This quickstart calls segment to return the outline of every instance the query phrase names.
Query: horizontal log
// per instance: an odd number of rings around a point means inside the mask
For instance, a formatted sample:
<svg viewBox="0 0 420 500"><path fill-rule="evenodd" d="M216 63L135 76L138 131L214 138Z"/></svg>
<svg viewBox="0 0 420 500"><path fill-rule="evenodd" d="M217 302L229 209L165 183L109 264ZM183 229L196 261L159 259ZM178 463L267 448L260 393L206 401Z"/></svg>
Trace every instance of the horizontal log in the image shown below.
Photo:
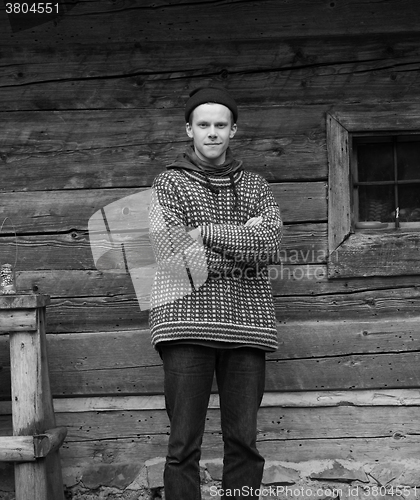
<svg viewBox="0 0 420 500"><path fill-rule="evenodd" d="M419 376L414 368L418 360L419 335L417 326L413 321L410 325L386 323L370 326L356 322L352 330L350 325L330 324L330 331L325 323L318 326L318 330L308 325L306 330L299 331L299 325L291 325L283 331L280 324L280 350L268 355L266 391L302 391L409 388L416 387L419 382ZM60 397L72 395L87 396L160 394L163 387L163 372L160 358L151 346L149 332L127 331L129 332L52 335L48 335L49 367L53 396ZM7 338L3 338L0 343L3 347L0 351L0 395L7 398L10 394L10 363L7 351Z"/></svg>
<svg viewBox="0 0 420 500"><path fill-rule="evenodd" d="M394 290L418 286L418 276L388 276L333 279L328 279L328 273L327 266L322 264L325 253L323 247L315 245L311 248L298 249L293 247L286 248L281 254L285 264L269 266L269 275L274 296L293 296L297 295L310 296L329 294L333 305L335 299L334 295L358 292L370 292L381 296L381 290ZM320 263L318 265L314 263L318 258ZM293 264L295 257L298 263ZM307 317L302 319L306 321Z"/></svg>
<svg viewBox="0 0 420 500"><path fill-rule="evenodd" d="M373 131L380 132L388 132L391 128L395 129L396 117L396 113L398 117L397 121L399 130L411 130L416 131L418 122L420 115L420 109L418 104L408 102L403 104L404 109L404 113L400 113L401 108L401 104L393 103L370 104L364 105L357 104L352 106L344 105L342 107L332 110L331 116L339 122L342 126L351 131L358 131L369 132Z"/></svg>
<svg viewBox="0 0 420 500"><path fill-rule="evenodd" d="M379 232L374 234L362 233L353 234L332 253L328 266L329 277L379 276L419 274L418 263L418 252L420 241L419 234L411 232L404 232L403 229L392 234Z"/></svg>
<svg viewBox="0 0 420 500"><path fill-rule="evenodd" d="M66 437L67 433L67 428L63 426L47 430L41 434L35 435L33 438L33 442L35 453L35 458L43 458L56 451L61 447Z"/></svg>
<svg viewBox="0 0 420 500"><path fill-rule="evenodd" d="M381 277L335 280L327 280L327 265L314 263L319 259L322 263L326 241L324 237L324 223L315 225L284 226L283 247L280 257L285 258L285 264L269 267L269 276L274 295L283 296L293 296L298 295L309 296L329 294L338 294L370 291L374 293L381 290L414 287L418 285L418 276L398 277ZM134 291L131 280L126 274L105 273L95 270L79 270L54 269L37 271L30 270L24 271L18 270L16 274L17 287L20 292L27 293L35 292L49 294L54 297L72 297L133 295ZM35 258L26 267L33 269L35 265ZM29 259L31 253L27 252L26 263ZM50 260L58 262L58 257Z"/></svg>
<svg viewBox="0 0 420 500"><path fill-rule="evenodd" d="M397 462L419 459L415 448L420 444L418 436L407 436L402 439L398 434L394 437L380 438L339 439L301 440L281 441L273 440L261 441L257 443L260 453L268 460L276 460L294 463L305 462L310 456L312 460L349 460L362 463L375 464L391 457Z"/></svg>
<svg viewBox="0 0 420 500"><path fill-rule="evenodd" d="M297 73L305 71L314 79L317 68L346 65L355 72L362 65L376 67L385 62L417 62L419 36L413 32L403 37L399 34L383 36L355 35L336 37L332 45L330 35L318 37L298 37L295 32L295 37L278 39L261 38L257 41L248 37L238 40L196 40L192 48L190 41L172 40L169 44L163 41L117 42L112 39L103 44L87 40L82 46L67 39L65 45L48 41L27 45L24 50L11 41L3 46L2 59L3 69L0 79L2 110L8 110L19 95L22 99L27 110L29 102L44 109L60 109L67 103L66 109L81 107L71 104L78 94L88 94L90 107L102 108L106 101L108 108L135 107L182 107L187 94L185 79L199 75L221 79L221 72L225 70L225 85L230 86L233 77L252 74L256 78L260 72L268 78L270 73ZM245 88L234 89L240 103L261 98L255 85L249 85ZM160 82L170 83L172 91L161 95ZM290 89L284 84L282 102L289 97ZM299 78L288 78L289 87L299 82ZM275 94L266 86L264 96ZM305 94L306 87L300 86L299 95ZM375 74L366 70L368 77L374 80ZM141 88L141 92L133 90L133 83ZM94 94L93 89L95 85L101 91ZM153 81L155 93L150 92ZM200 53L200 59L193 56ZM41 82L42 85L28 85ZM70 80L77 80L76 85Z"/></svg>
<svg viewBox="0 0 420 500"><path fill-rule="evenodd" d="M7 205L0 210L0 219L12 213L19 214L13 217L13 223L17 233L31 233L35 230L40 233L55 233L75 230L84 231L88 230L88 221L91 216L105 206L142 190L132 189L107 189L89 190L46 191L41 193L36 191L7 193ZM301 182L297 183L271 183L271 188L280 207L285 222L325 221L327 217L326 186L325 182ZM77 239L77 232L73 235L73 240Z"/></svg>
<svg viewBox="0 0 420 500"><path fill-rule="evenodd" d="M331 295L283 297L274 297L276 316L279 322L284 323L306 320L315 321L352 321L355 317L362 321L371 321L381 319L416 318L420 317L420 293L415 284L406 288L382 290L370 290L353 293L339 293Z"/></svg>
<svg viewBox="0 0 420 500"><path fill-rule="evenodd" d="M172 61L176 61L176 65L186 57L190 56L190 64L195 64L194 69L169 70L162 64L163 71L135 72L99 67L96 76L89 76L90 69L69 63L74 73L81 72L82 76L67 77L59 72L60 62L50 61L45 73L54 73L51 79L46 78L41 68L47 64L38 64L34 69L26 63L19 65L13 62L8 72L11 83L4 87L0 95L0 103L4 111L36 110L101 109L175 108L179 114L188 96L187 89L208 85L222 85L231 90L241 107L248 105L292 105L366 102L373 103L385 102L391 98L412 102L419 102L419 98L413 87L419 66L417 54L405 55L403 51L384 40L377 44L376 54L368 54L349 38L346 42L347 54L335 53L329 37L321 42L317 40L290 40L292 54L284 60L276 58L278 42L269 47L260 41L253 43L247 69L243 69L241 64L233 59L235 55L244 58L248 47L237 46L235 42L228 44L229 56L221 59L215 56L218 46L206 47L205 51L209 56L199 59L190 48L181 54L171 47ZM335 60L324 61L324 53L336 55ZM130 58L129 47L122 60ZM316 54L306 46L312 42ZM244 123L240 112L239 127ZM265 61L268 55L272 56L270 61Z"/></svg>
<svg viewBox="0 0 420 500"><path fill-rule="evenodd" d="M71 230L66 234L45 234L17 236L18 260L16 268L18 290L27 294L40 289L43 282L47 287L41 291L54 295L65 296L69 294L63 287L72 286L71 295L95 295L94 290L98 291L97 295L117 293L115 286L124 286L126 293L133 293L132 286L124 282L124 276L113 273L98 273L95 268L90 242L87 230ZM305 265L325 263L327 255L326 223L309 224L298 223L284 226L281 250L279 256L285 266ZM16 241L14 237L0 237L0 251L4 259L14 259L16 252ZM146 260L153 259L152 250L146 234L139 244L139 250ZM308 207L318 203L308 200L302 203ZM29 282L25 276L36 276L39 280ZM311 275L311 270L302 275L302 271L296 271L302 280L306 274ZM312 270L320 278L327 272ZM86 287L86 279L92 288ZM317 205L321 213L321 202ZM71 227L71 220L67 223ZM125 268L120 271L125 273ZM125 293L120 288L120 293ZM103 286L109 283L109 287ZM283 275L287 276L286 270Z"/></svg>
<svg viewBox="0 0 420 500"><path fill-rule="evenodd" d="M0 461L15 462L27 462L34 461L39 458L43 458L58 449L62 444L65 438L67 432L65 427L62 427L54 429L48 430L43 434L34 436L0 436ZM3 419L0 423L1 434L11 433L11 419Z"/></svg>
<svg viewBox="0 0 420 500"><path fill-rule="evenodd" d="M418 407L364 407L336 406L332 407L291 408L261 407L258 414L258 440L281 440L353 438L384 438L398 435L403 436L416 435L418 431ZM79 442L146 437L152 435L167 435L169 427L169 420L164 408L159 410L117 410L105 412L57 413L58 423L69 429L69 434L66 440L68 446ZM220 434L220 409L209 409L207 413L206 426L206 433ZM10 420L2 419L0 423L1 433L8 432ZM36 455L42 457L49 449L36 446ZM32 442L32 458L34 453Z"/></svg>
<svg viewBox="0 0 420 500"><path fill-rule="evenodd" d="M313 408L301 407L295 408L263 407L259 413L258 447L268 461L273 460L299 464L306 470L313 471L312 467L304 467L307 460L348 460L351 456L351 463L377 463L384 456L392 456L392 460L401 461L409 460L412 467L415 463L418 444L417 409L408 407L354 407L346 405L327 408ZM96 457L94 468L105 468L113 464L138 463L140 468L145 461L157 457L164 457L166 453L168 421L163 405L160 410L147 411L130 408L109 407L101 412L99 407L86 408L82 413L57 413L57 419L69 426L70 432L62 452L62 459L64 476L70 485L74 474L87 480L92 477L92 456ZM222 454L222 441L220 433L220 418L218 410L209 410L203 445L203 459L221 458ZM0 422L0 433L8 432L10 421L2 418ZM111 456L118 458L110 463L107 457Z"/></svg>
<svg viewBox="0 0 420 500"><path fill-rule="evenodd" d="M343 407L347 406L358 407L382 407L407 406L416 407L420 406L420 394L417 388L409 389L352 390L348 391L331 391L265 392L262 399L261 408L307 408L325 408L337 406ZM67 414L76 413L96 412L149 411L165 410L165 404L164 395L134 396L114 396L92 397L60 398L53 399L55 414L63 413ZM12 411L11 401L0 401L0 414L2 434L12 433L10 420ZM220 408L218 393L210 395L208 409L216 409Z"/></svg>
<svg viewBox="0 0 420 500"><path fill-rule="evenodd" d="M49 23L39 26L36 33L36 42L45 46L47 41L63 44L68 40L78 40L79 44L91 43L93 39L100 41L112 40L118 42L129 40L138 42L138 49L143 41L160 41L187 40L191 42L211 40L231 40L248 38L278 38L279 29L283 37L296 36L297 28L300 36L385 33L416 32L415 14L418 10L418 4L413 0L408 0L403 10L397 1L361 4L355 10L353 2L319 4L304 0L299 0L292 5L279 3L274 0L266 0L255 4L243 1L221 4L216 11L212 4L188 3L174 4L168 1L123 7L118 5L84 1L80 2L60 20L60 26L54 30L49 30ZM34 41L31 30L24 30L19 33L20 44L29 44ZM0 44L9 43L12 38L11 27L1 30ZM231 18L237 20L234 24L230 23Z"/></svg>
<svg viewBox="0 0 420 500"><path fill-rule="evenodd" d="M0 461L15 462L26 462L35 461L36 459L34 451L34 440L32 436L0 436Z"/></svg>
<svg viewBox="0 0 420 500"><path fill-rule="evenodd" d="M22 153L18 151L0 152L0 163L8 172L3 176L0 191L52 191L62 189L127 188L150 186L156 176L180 154L185 150L189 142L184 140L161 143L136 144L131 145L68 150L44 153ZM244 161L244 167L258 173L271 182L327 179L327 171L325 138L321 132L318 136L306 135L304 130L298 135L285 135L275 138L261 138L256 134L236 140L232 145L232 151L236 156Z"/></svg>
<svg viewBox="0 0 420 500"><path fill-rule="evenodd" d="M15 294L13 295L0 295L0 310L9 311L25 309L34 309L46 306L50 303L50 297L46 295L36 294Z"/></svg>
<svg viewBox="0 0 420 500"><path fill-rule="evenodd" d="M304 408L284 410L277 408L262 408L259 413L258 429L258 446L260 450L265 449L271 443L276 445L277 453L282 453L285 447L293 453L287 456L273 456L273 447L266 459L294 461L291 457L301 456L299 461L305 461L309 457L319 459L344 458L339 442L347 442L348 448L366 454L365 458L376 459L392 447L398 456L398 450L409 452L414 459L412 444L418 439L416 420L417 411L413 408L364 408L336 407L332 408ZM96 464L106 463L107 452L119 457L116 463L130 460L136 449L139 453L136 463L141 463L157 456L165 456L169 423L165 410L149 412L139 411L117 411L102 413L91 412L80 414L57 414L58 420L69 427L69 435L62 449L63 467L91 465L92 454L96 455ZM208 458L218 458L222 457L219 410L208 410L203 446L204 456ZM316 444L311 455L301 454L299 448L305 445L306 439ZM9 424L2 419L1 428L3 433ZM399 448L411 443L406 450ZM352 459L363 458L355 454ZM124 444L126 444L126 454L124 458Z"/></svg>
<svg viewBox="0 0 420 500"><path fill-rule="evenodd" d="M258 441L270 440L281 441L312 439L386 438L399 435L400 437L418 434L418 407L376 407L360 407L339 406L320 408L260 408L258 415ZM59 414L58 419L62 425L71 426L71 434L66 442L70 445L75 442L110 439L125 439L156 434L167 435L169 428L169 420L164 410L154 411L116 411L107 413ZM207 411L206 426L206 433L219 434L221 429L220 420L220 410L211 410Z"/></svg>
<svg viewBox="0 0 420 500"><path fill-rule="evenodd" d="M277 289L280 293L274 297L276 315L279 325L309 321L316 322L352 322L356 317L363 322L386 320L396 321L400 318L418 318L420 314L419 292L413 280L408 282L401 280L399 289L395 282L389 281L390 288L381 289L386 286L386 281L381 282L381 287L376 289L364 289L361 282L354 290L346 288L345 282L339 287L328 290L329 285L325 284L326 294L318 295L317 285L319 276L323 277L321 268L309 268L296 266L295 276L292 269L283 268L270 270L270 276L276 280L291 280L284 291L290 290L295 282L299 282L305 269L308 273L307 279L290 295L281 292L281 286ZM115 288L111 288L100 296L68 296L53 298L51 303L47 308L47 332L60 333L100 331L140 330L147 328L149 311L141 311L134 291L121 294L121 281L117 282ZM127 274L125 286L130 287L130 279ZM305 295L305 282L309 284L307 288Z"/></svg>
<svg viewBox="0 0 420 500"><path fill-rule="evenodd" d="M283 359L314 358L340 355L357 354L394 353L416 351L420 348L420 318L399 318L392 319L382 319L376 318L370 321L363 321L356 319L345 321L310 321L292 322L278 325L279 348L278 353L270 355L278 359L279 354Z"/></svg>
<svg viewBox="0 0 420 500"><path fill-rule="evenodd" d="M417 353L401 353L370 355L351 355L337 358L333 357L304 360L300 359L291 361L277 361L271 358L268 364L266 385L268 391L273 390L343 390L384 388L416 388L420 382L420 376L415 368L420 359Z"/></svg>
<svg viewBox="0 0 420 500"><path fill-rule="evenodd" d="M0 310L0 335L7 335L13 332L19 332L30 331L35 332L37 329L37 314L35 309L30 310L26 309L27 310L14 310L10 311L4 310Z"/></svg>
<svg viewBox="0 0 420 500"><path fill-rule="evenodd" d="M419 436L411 435L402 439L390 437L366 438L289 440L281 439L257 440L257 447L267 461L272 460L291 463L307 462L309 456L312 460L348 460L372 464L380 461L387 457L392 457L392 461L401 462L408 460L418 460ZM167 452L167 436L151 435L144 437L132 437L124 439L117 439L76 443L70 443L62 448L61 454L64 468L77 468L79 477L88 472L92 465L92 456L97 457L95 467L106 463L107 457L114 457L113 463L137 463L141 466L148 459L158 457L165 457ZM223 444L220 434L205 433L202 448L202 460L220 458L223 454Z"/></svg>
<svg viewBox="0 0 420 500"><path fill-rule="evenodd" d="M128 109L41 111L0 112L0 150L4 159L13 154L18 154L22 156L56 153L70 151L83 151L95 149L114 148L119 149L139 145L150 151L149 145L158 143L158 149L162 148L161 144L170 149L172 143L181 141L184 146L186 139L183 105L181 109L145 109L140 111L136 109ZM237 140L245 141L256 137L263 140L304 135L310 138L325 137L325 106L320 105L294 106L278 106L248 106L241 109L241 123L237 134L232 142L233 149ZM150 156L144 164L137 164L139 169L148 170Z"/></svg>

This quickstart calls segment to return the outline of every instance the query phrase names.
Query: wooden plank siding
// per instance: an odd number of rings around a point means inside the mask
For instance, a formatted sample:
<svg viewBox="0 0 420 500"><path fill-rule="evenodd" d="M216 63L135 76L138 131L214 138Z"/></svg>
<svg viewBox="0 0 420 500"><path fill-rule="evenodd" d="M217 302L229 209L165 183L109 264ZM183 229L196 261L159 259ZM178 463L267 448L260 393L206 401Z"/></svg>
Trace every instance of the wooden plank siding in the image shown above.
<svg viewBox="0 0 420 500"><path fill-rule="evenodd" d="M140 468L145 461L166 455L168 420L164 409L162 361L150 345L147 311L140 311L129 274L106 274L95 269L89 242L88 219L107 204L151 186L154 177L186 147L187 141L183 116L184 103L192 88L209 84L223 85L236 97L239 107L238 131L231 146L248 168L269 180L285 222L280 264L270 267L280 345L277 352L268 354L266 392L259 418L258 447L267 459L293 463L339 459L375 465L385 459L403 464L419 459L420 295L418 275L328 279L328 174L326 114L370 110L380 114L390 102L414 123L418 122L420 49L419 0L355 1L274 0L209 2L168 0L129 2L81 1L59 21L12 33L3 3L0 7L0 225L6 216L11 218L0 235L0 263L14 261L18 244L17 277L18 290L52 295L46 312L51 383L58 423L69 428L61 453L66 486L82 483L94 489L120 465ZM10 365L7 336L0 336L0 434L10 435ZM214 385L203 445L203 458L222 457L218 402ZM0 467L0 499L11 472L10 465ZM146 238L141 250L149 256L151 248Z"/></svg>

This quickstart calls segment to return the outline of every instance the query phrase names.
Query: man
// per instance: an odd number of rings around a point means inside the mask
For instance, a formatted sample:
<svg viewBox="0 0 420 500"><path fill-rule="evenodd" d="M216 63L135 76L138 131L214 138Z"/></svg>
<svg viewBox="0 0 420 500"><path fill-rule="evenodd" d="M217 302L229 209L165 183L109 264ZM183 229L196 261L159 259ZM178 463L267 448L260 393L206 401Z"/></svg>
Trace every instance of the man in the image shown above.
<svg viewBox="0 0 420 500"><path fill-rule="evenodd" d="M201 88L191 93L185 108L186 132L193 142L180 157L154 180L150 214L151 239L158 264L151 300L150 320L152 343L162 356L165 378L164 386L166 406L171 425L164 479L166 500L196 500L201 498L199 464L206 415L213 378L215 373L220 397L221 424L224 444L224 460L222 490L226 498L258 498L254 491L260 488L265 461L256 449L257 415L264 389L266 352L277 349L275 318L267 265L279 250L282 223L278 206L266 181L260 175L243 170L241 161L236 160L229 148L230 139L236 135L238 111L234 99L222 88Z"/></svg>

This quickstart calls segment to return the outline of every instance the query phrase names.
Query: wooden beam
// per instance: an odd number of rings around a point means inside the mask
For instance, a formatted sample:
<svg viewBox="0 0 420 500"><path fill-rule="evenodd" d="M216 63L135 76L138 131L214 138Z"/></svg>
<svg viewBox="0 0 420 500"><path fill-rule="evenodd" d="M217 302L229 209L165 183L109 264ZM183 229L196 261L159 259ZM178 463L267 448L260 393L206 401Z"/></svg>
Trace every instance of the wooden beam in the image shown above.
<svg viewBox="0 0 420 500"><path fill-rule="evenodd" d="M52 453L58 450L62 445L67 434L67 427L58 427L56 428L50 429L40 434L33 436L35 458L43 458Z"/></svg>
<svg viewBox="0 0 420 500"><path fill-rule="evenodd" d="M89 218L97 211L121 199L139 192L139 188L130 188L124 189L106 189L46 191L11 192L7 194L8 208L11 212L16 213L14 217L14 225L18 233L34 233L34 222L36 219L36 233L52 233L76 230L87 231ZM327 219L326 182L296 182L272 183L270 186L282 212L282 216L285 222L319 221L324 223ZM66 234L68 244L74 248L78 241L76 232L76 238ZM144 252L150 245L146 233L139 244L144 246ZM48 241L44 234L40 234L41 241ZM55 240L55 234L50 237ZM44 249L46 255L49 249ZM84 245L86 250L91 249Z"/></svg>
<svg viewBox="0 0 420 500"><path fill-rule="evenodd" d="M324 35L331 36L354 34L368 35L372 34L415 33L418 28L417 20L418 4L415 0L405 0L403 9L399 0L361 3L354 8L354 2L318 2L299 0L285 4L276 0L266 0L257 2L237 1L220 4L215 11L213 3L173 3L167 0L156 3L152 1L117 6L112 3L95 3L85 0L77 1L74 9L60 19L60 31L51 33L49 22L37 27L37 42L52 51L55 44L64 45L67 40L78 40L81 46L91 43L93 39L103 43L110 39L116 42L131 41L131 51L141 51L143 42L166 41L170 52L170 43L175 40L186 40L193 44L199 41L216 40L232 41L247 39L275 39L293 37L298 33L301 38ZM4 26L0 33L0 45L4 46L12 40L12 32L5 15ZM32 30L22 30L19 34L20 45L25 46L33 44ZM134 66L131 70L144 74L143 66ZM92 79L97 74L93 70ZM217 65L212 71L217 71Z"/></svg>
<svg viewBox="0 0 420 500"><path fill-rule="evenodd" d="M0 436L0 462L30 462L35 460L34 441L33 436Z"/></svg>
<svg viewBox="0 0 420 500"><path fill-rule="evenodd" d="M36 332L37 328L37 313L35 309L18 310L0 309L0 335L7 335L11 332L23 331L30 332Z"/></svg>
<svg viewBox="0 0 420 500"><path fill-rule="evenodd" d="M0 295L0 310L9 310L30 309L34 309L48 305L50 302L50 298L48 295L30 294L16 294L14 295Z"/></svg>
<svg viewBox="0 0 420 500"><path fill-rule="evenodd" d="M349 172L349 135L347 130L332 116L328 113L327 118L327 144L329 175L328 202L328 248L330 257L339 246L340 246L350 233L351 223L350 191Z"/></svg>
<svg viewBox="0 0 420 500"><path fill-rule="evenodd" d="M341 406L359 406L363 407L380 406L388 407L399 406L420 406L420 389L380 389L376 390L326 391L271 392L266 392L263 397L261 408L271 407L292 408L306 407L311 408ZM146 411L165 410L164 395L151 395L149 396L119 396L60 398L54 399L54 406L56 415L62 413L113 412L142 410ZM0 416L6 416L11 414L11 402L3 401L0 404ZM214 409L219 408L219 397L216 393L210 396L209 408Z"/></svg>
<svg viewBox="0 0 420 500"><path fill-rule="evenodd" d="M32 462L39 458L44 458L59 449L65 439L67 432L67 427L60 427L48 430L41 434L30 436L0 436L0 462Z"/></svg>
<svg viewBox="0 0 420 500"><path fill-rule="evenodd" d="M382 232L359 232L350 236L334 253L334 258L328 263L329 274L338 276L342 278L347 278L376 276L419 275L419 253L420 237L418 232L406 232L402 229L391 234Z"/></svg>

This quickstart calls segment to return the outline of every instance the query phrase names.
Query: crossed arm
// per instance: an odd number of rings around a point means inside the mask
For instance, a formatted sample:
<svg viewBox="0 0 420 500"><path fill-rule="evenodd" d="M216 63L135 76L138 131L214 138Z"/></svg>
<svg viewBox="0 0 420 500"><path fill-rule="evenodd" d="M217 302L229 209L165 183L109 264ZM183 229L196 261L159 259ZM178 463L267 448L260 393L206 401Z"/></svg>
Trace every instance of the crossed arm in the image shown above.
<svg viewBox="0 0 420 500"><path fill-rule="evenodd" d="M203 256L203 249L206 257L208 269L214 271L226 271L241 264L254 266L262 262L266 264L276 260L280 246L282 230L282 223L278 206L270 189L267 182L260 184L259 192L255 194L255 203L251 210L254 214L243 224L221 223L223 224L208 223L197 227L187 232L186 215L183 208L183 202L175 187L166 185L164 189L155 192L155 200L154 207L151 211L151 232L156 259L161 264L169 268L177 254L198 255Z"/></svg>
<svg viewBox="0 0 420 500"><path fill-rule="evenodd" d="M252 227L256 225L261 223L263 220L261 216L256 216L258 217L252 217L243 225L246 227ZM198 242L201 238L201 228L199 225L198 227L189 232L190 237Z"/></svg>

